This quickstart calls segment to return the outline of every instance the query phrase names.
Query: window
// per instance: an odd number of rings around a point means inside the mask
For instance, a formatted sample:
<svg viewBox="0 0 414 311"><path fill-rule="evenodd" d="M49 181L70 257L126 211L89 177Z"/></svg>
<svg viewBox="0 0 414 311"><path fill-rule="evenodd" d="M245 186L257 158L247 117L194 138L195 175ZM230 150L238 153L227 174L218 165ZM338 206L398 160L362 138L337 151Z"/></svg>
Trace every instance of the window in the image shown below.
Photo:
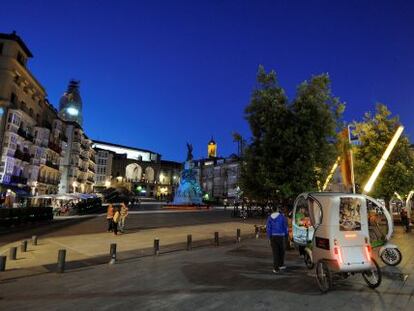
<svg viewBox="0 0 414 311"><path fill-rule="evenodd" d="M0 55L3 54L4 43L0 43Z"/></svg>
<svg viewBox="0 0 414 311"><path fill-rule="evenodd" d="M361 210L362 202L360 198L344 197L340 197L339 219L340 231L361 231Z"/></svg>
<svg viewBox="0 0 414 311"><path fill-rule="evenodd" d="M17 102L17 98L16 94L12 92L11 95L10 101L13 103L16 103Z"/></svg>
<svg viewBox="0 0 414 311"><path fill-rule="evenodd" d="M17 59L18 62L23 66L25 66L25 59L22 53L20 52L18 52Z"/></svg>

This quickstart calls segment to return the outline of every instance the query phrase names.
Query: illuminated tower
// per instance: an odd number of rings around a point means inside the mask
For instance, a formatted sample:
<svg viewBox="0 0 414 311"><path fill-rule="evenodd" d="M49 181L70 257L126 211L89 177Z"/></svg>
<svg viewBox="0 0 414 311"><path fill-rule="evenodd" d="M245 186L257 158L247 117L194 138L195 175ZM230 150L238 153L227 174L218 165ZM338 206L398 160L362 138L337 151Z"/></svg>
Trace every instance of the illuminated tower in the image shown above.
<svg viewBox="0 0 414 311"><path fill-rule="evenodd" d="M208 157L211 158L217 157L217 145L215 141L214 141L212 137L208 144Z"/></svg>
<svg viewBox="0 0 414 311"><path fill-rule="evenodd" d="M68 88L61 98L59 104L59 115L63 120L68 121L72 121L77 122L81 127L83 122L82 113L82 101L79 90L80 81L70 80Z"/></svg>

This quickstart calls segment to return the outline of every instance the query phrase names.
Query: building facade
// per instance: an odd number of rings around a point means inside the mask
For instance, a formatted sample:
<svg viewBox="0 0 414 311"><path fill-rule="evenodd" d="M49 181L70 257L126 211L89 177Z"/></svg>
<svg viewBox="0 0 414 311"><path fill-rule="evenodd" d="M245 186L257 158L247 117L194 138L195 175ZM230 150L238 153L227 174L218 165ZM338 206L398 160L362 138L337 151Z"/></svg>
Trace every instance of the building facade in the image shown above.
<svg viewBox="0 0 414 311"><path fill-rule="evenodd" d="M99 174L95 177L96 184L102 187L104 184L106 188L112 187L123 186L140 195L150 197L167 197L172 196L179 181L179 175L182 168L182 164L177 162L161 160L161 155L153 151L120 145L101 141L94 141L93 146L99 157L98 163Z"/></svg>
<svg viewBox="0 0 414 311"><path fill-rule="evenodd" d="M10 34L0 34L0 150L1 154L0 175L0 182L3 188L16 188L23 189L32 194L56 193L61 175L59 168L61 158L64 154L63 150L66 144L65 129L65 123L59 118L56 110L48 101L46 92L27 67L28 60L33 57L30 51L20 37L14 33Z"/></svg>
<svg viewBox="0 0 414 311"><path fill-rule="evenodd" d="M63 158L60 165L62 175L59 189L59 193L72 193L76 192L85 193L90 193L94 191L96 166L95 161L95 151L92 147L92 143L78 123L71 121L72 122L67 122L66 133L68 140Z"/></svg>
<svg viewBox="0 0 414 311"><path fill-rule="evenodd" d="M226 198L231 199L236 198L239 190L240 166L240 159L236 156L232 156L228 158L223 158L219 157L196 160L194 162L194 169L197 173L200 185L205 193L207 198L220 201Z"/></svg>

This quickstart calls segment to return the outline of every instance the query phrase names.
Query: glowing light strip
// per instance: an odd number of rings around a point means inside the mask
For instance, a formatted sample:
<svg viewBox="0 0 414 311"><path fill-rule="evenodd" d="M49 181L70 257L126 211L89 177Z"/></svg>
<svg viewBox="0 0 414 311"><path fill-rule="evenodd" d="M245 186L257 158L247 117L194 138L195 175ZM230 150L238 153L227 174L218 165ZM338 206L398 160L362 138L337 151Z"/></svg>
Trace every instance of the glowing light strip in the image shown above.
<svg viewBox="0 0 414 311"><path fill-rule="evenodd" d="M329 182L333 176L333 174L334 174L340 160L340 157L338 157L329 174L327 177L327 178L323 186L322 191L325 191L326 187L328 186Z"/></svg>
<svg viewBox="0 0 414 311"><path fill-rule="evenodd" d="M404 127L403 126L399 126L397 130L385 151L382 157L378 163L375 169L364 188L364 192L368 192L371 191L372 187L383 167L396 144L404 129Z"/></svg>

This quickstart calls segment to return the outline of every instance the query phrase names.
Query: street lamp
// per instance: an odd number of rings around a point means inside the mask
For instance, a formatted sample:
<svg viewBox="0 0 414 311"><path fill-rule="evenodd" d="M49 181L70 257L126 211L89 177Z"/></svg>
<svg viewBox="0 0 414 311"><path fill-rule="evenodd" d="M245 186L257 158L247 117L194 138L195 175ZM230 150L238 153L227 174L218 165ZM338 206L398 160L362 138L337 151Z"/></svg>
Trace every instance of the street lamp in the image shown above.
<svg viewBox="0 0 414 311"><path fill-rule="evenodd" d="M392 139L391 140L384 153L377 165L375 169L364 188L364 192L367 193L371 191L373 185L391 153L396 144L404 129L404 127L403 126L399 126Z"/></svg>

